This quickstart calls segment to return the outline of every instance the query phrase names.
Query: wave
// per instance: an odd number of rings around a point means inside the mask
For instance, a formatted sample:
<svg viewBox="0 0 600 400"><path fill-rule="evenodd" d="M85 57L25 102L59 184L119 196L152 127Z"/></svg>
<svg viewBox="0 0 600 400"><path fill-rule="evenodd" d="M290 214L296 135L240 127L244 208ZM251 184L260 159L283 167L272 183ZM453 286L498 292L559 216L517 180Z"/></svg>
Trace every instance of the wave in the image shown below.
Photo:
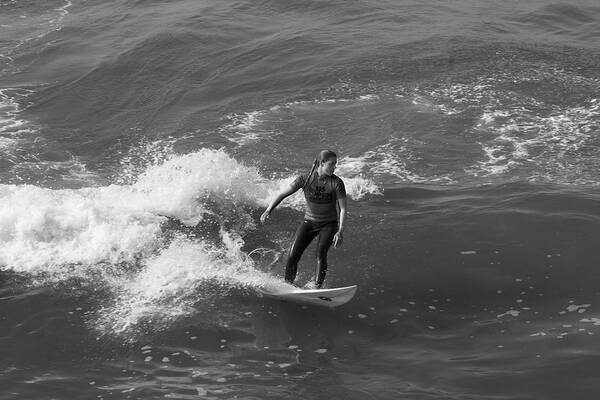
<svg viewBox="0 0 600 400"><path fill-rule="evenodd" d="M96 188L54 190L28 185L1 185L0 192L2 203L2 233L3 249L0 264L15 270L25 271L71 264L92 265L103 262L114 263L135 261L137 257L150 255L160 244L161 223L168 216L192 225L199 223L205 214L211 212L203 201L220 201L223 206L229 203L248 203L259 204L265 195L267 183L259 176L257 169L245 167L233 160L223 152L207 150L184 156L174 157L163 164L149 168L132 185L113 185Z"/></svg>
<svg viewBox="0 0 600 400"><path fill-rule="evenodd" d="M184 155L174 155L147 168L133 183L89 188L55 190L29 185L0 185L0 265L3 270L35 277L41 284L76 279L89 283L99 279L116 295L122 324L167 309L170 316L184 312L189 302L179 301L185 296L197 302L196 288L209 282L225 285L227 291L237 287L254 286L282 281L260 271L262 261L250 258L253 248L247 248L242 236L256 229L256 220L261 210L280 189L290 183L293 177L271 180L263 178L257 169L240 163L221 150L203 149L197 152ZM349 196L358 199L375 189L364 178L346 178ZM298 194L281 206L300 210L304 202Z"/></svg>
<svg viewBox="0 0 600 400"><path fill-rule="evenodd" d="M10 150L14 148L17 144L18 140L32 133L34 130L28 122L22 118L21 113L23 109L28 105L23 105L26 101L27 96L31 95L32 91L28 89L10 88L0 89L0 151L4 152L10 158Z"/></svg>
<svg viewBox="0 0 600 400"><path fill-rule="evenodd" d="M169 218L175 219L188 226L197 226L208 215L237 218L238 222L251 218L250 212L242 207L258 208L266 206L281 188L289 183L293 177L271 181L262 177L257 169L237 162L223 151L204 149L198 152L185 155L175 155L163 163L151 166L131 184L75 189L53 190L30 185L0 185L1 212L0 221L3 252L0 256L0 265L18 271L33 271L40 268L50 270L62 265L132 262L150 255L161 246L161 225ZM372 183L362 178L347 178L349 196L356 199L377 190ZM285 204L300 209L302 205L301 195L297 195Z"/></svg>

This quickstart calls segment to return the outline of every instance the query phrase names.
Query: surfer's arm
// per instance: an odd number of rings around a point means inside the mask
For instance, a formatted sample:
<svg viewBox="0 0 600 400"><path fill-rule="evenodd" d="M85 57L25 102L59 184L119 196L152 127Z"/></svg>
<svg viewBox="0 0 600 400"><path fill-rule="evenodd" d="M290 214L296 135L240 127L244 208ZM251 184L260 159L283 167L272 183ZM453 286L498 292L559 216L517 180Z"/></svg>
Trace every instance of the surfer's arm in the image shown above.
<svg viewBox="0 0 600 400"><path fill-rule="evenodd" d="M339 225L338 230L335 235L333 240L334 248L341 246L343 239L343 233L345 229L346 215L347 202L346 197L338 198L339 214Z"/></svg>
<svg viewBox="0 0 600 400"><path fill-rule="evenodd" d="M295 185L290 185L281 191L271 202L260 218L262 224L264 224L269 217L271 212L287 197L295 193L298 189Z"/></svg>

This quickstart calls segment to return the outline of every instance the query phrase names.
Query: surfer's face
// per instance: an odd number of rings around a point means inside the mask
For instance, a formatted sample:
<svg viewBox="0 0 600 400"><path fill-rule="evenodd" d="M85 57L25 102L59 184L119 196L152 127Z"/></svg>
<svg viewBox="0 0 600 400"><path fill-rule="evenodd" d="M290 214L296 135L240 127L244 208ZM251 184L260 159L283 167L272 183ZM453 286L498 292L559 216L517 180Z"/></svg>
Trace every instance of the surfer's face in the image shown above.
<svg viewBox="0 0 600 400"><path fill-rule="evenodd" d="M331 176L334 172L337 164L337 159L335 158L331 158L321 163L321 170L323 174Z"/></svg>

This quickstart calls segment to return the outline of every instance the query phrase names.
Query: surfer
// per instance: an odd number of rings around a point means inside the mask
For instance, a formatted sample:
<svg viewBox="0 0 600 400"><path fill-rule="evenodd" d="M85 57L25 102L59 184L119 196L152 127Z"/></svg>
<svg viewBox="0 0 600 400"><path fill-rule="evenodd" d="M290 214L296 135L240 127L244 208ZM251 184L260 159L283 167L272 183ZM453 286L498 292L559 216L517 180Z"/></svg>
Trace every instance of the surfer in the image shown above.
<svg viewBox="0 0 600 400"><path fill-rule="evenodd" d="M332 244L337 248L342 245L346 216L346 196L345 187L342 179L333 174L337 163L337 154L330 150L322 150L315 161L309 174L299 175L288 187L284 189L275 197L261 216L260 220L264 224L272 212L280 203L284 199L299 190L303 190L306 202L306 209L304 219L297 230L289 253L285 269L285 280L292 284L296 277L298 263L303 253L314 238L318 236L318 242L316 256L316 269L314 286L307 285L311 287L321 288L325 279L327 268L327 253Z"/></svg>

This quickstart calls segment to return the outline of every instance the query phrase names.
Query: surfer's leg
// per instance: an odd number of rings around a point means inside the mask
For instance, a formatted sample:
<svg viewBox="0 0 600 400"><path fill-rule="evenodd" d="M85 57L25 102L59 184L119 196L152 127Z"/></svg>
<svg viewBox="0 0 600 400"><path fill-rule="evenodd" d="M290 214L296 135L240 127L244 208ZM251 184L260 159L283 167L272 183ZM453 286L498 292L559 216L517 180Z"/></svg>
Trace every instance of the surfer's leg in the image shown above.
<svg viewBox="0 0 600 400"><path fill-rule="evenodd" d="M294 282L297 272L297 265L303 253L310 243L318 233L314 228L311 223L305 220L302 223L297 230L293 243L290 249L285 271L285 280L290 283Z"/></svg>
<svg viewBox="0 0 600 400"><path fill-rule="evenodd" d="M316 257L317 257L315 277L317 288L321 288L325 280L327 269L327 253L333 243L333 239L337 230L337 223L333 222L322 227L319 234Z"/></svg>

